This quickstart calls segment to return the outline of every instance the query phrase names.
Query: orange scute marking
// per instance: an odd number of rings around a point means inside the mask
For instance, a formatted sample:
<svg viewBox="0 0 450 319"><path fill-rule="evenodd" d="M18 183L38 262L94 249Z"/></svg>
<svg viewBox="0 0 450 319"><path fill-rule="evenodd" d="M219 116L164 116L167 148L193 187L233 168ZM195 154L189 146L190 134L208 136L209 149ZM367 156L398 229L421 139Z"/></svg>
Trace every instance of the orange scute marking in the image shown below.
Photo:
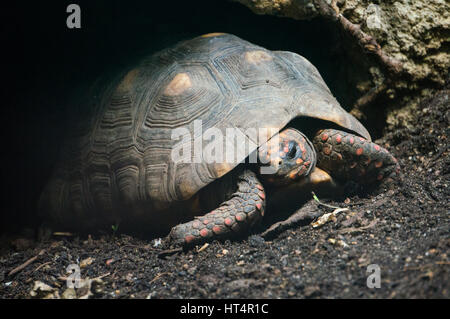
<svg viewBox="0 0 450 319"><path fill-rule="evenodd" d="M202 38L205 38L218 36L225 35L225 33L215 32L214 33L210 33L201 35Z"/></svg>
<svg viewBox="0 0 450 319"><path fill-rule="evenodd" d="M356 151L356 155L360 156L361 155L363 154L363 149L362 148L358 148Z"/></svg>
<svg viewBox="0 0 450 319"><path fill-rule="evenodd" d="M201 230L200 233L201 236L204 237L208 236L209 232L208 229L205 228Z"/></svg>
<svg viewBox="0 0 450 319"><path fill-rule="evenodd" d="M260 50L256 50L254 51L250 51L245 53L245 60L250 63L255 64L259 64L259 63L268 61L272 60L272 56L267 53L267 52Z"/></svg>
<svg viewBox="0 0 450 319"><path fill-rule="evenodd" d="M189 77L186 73L178 73L172 80L165 89L164 92L165 95L174 96L178 95L185 91L187 89L191 87L192 85L191 81Z"/></svg>

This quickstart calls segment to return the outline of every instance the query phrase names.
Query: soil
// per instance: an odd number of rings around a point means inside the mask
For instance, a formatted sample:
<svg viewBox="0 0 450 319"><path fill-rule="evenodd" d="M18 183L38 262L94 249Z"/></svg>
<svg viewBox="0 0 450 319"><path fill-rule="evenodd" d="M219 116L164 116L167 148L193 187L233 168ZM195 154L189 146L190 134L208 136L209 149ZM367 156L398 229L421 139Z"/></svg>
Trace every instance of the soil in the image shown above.
<svg viewBox="0 0 450 319"><path fill-rule="evenodd" d="M322 200L332 205L349 208L321 227L314 228L310 223L298 224L274 236L263 238L260 234L271 225L264 224L260 232L239 241L212 242L209 246L163 256L159 254L162 248L154 247L156 242L117 233L87 236L53 236L45 241L34 241L25 234L11 238L3 238L0 256L0 298L31 298L30 293L38 280L48 285L49 292L37 293L37 297L68 297L71 290L66 290L66 268L71 264L80 264L82 278L96 278L90 288L75 289L76 297L87 296L98 298L450 298L450 262L449 213L450 209L449 104L450 91L448 87L422 103L415 125L409 128L401 127L388 132L378 142L389 149L398 158L403 174L402 181L387 189L381 188L372 193L335 201ZM369 265L378 265L381 280L380 288L368 288L368 275L375 274ZM308 204L311 210L330 213L331 209L312 201ZM9 272L35 256L28 265L11 276Z"/></svg>

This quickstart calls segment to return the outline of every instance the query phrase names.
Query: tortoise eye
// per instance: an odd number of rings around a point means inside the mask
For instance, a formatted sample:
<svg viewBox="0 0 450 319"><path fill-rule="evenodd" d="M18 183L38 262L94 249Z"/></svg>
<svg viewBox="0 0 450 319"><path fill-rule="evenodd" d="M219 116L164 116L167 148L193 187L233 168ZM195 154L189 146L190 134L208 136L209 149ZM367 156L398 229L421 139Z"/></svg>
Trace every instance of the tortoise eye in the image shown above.
<svg viewBox="0 0 450 319"><path fill-rule="evenodd" d="M295 144L291 142L289 146L289 151L286 155L287 158L292 159L294 158L297 152L297 148L296 144Z"/></svg>

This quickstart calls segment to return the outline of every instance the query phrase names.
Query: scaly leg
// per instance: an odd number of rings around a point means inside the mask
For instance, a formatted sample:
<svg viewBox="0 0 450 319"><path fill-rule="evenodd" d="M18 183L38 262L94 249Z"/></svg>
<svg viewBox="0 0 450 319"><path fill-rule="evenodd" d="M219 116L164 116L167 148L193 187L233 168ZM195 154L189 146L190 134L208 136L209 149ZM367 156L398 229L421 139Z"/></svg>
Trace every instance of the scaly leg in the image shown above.
<svg viewBox="0 0 450 319"><path fill-rule="evenodd" d="M232 237L242 233L261 219L264 214L265 202L265 195L264 188L258 180L255 173L249 170L245 170L240 175L238 179L238 190L232 195L230 199L221 204L218 208L207 214L196 218L189 222L173 227L167 238L170 244L181 245L194 245L220 238Z"/></svg>
<svg viewBox="0 0 450 319"><path fill-rule="evenodd" d="M358 136L343 131L332 129L326 129L318 132L314 138L313 143L317 152L317 166L322 169L328 172L333 178L344 181L351 180L363 184L368 184L394 177L400 173L400 168L396 159L385 149L376 144Z"/></svg>

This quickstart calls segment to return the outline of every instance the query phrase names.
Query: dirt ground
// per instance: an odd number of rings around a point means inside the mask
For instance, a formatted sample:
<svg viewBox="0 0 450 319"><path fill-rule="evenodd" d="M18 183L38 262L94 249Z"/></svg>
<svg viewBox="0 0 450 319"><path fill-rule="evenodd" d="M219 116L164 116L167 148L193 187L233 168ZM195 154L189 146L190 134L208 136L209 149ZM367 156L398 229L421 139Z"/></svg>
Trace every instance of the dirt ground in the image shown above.
<svg viewBox="0 0 450 319"><path fill-rule="evenodd" d="M414 127L396 129L387 133L380 142L396 155L400 163L404 177L402 182L389 190L381 189L369 195L353 196L344 200L327 202L333 205L350 208L321 227L315 229L309 224L297 225L275 236L263 238L258 233L240 241L214 242L202 250L196 249L163 257L159 256L160 249L150 241L114 233L86 237L68 236L53 236L49 241L39 242L27 238L27 232L15 238L3 238L0 256L0 298L56 297L127 298L450 298L450 262L449 213L450 209L449 104L450 91L447 86L433 98L423 102ZM81 266L81 277L87 285L77 289L66 289L66 269L71 263ZM381 279L380 289L367 287L368 265L378 265ZM309 203L310 209L324 213L333 211L314 202ZM34 289L39 282L49 285ZM28 261L24 268L17 267Z"/></svg>

